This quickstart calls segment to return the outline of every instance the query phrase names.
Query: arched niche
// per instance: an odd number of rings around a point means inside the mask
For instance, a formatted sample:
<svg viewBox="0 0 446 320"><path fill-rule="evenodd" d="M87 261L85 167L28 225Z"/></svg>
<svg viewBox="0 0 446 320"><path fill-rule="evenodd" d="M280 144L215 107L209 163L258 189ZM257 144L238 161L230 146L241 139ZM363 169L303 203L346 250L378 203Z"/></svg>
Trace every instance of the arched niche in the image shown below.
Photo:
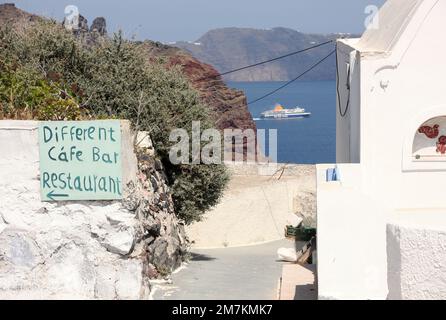
<svg viewBox="0 0 446 320"><path fill-rule="evenodd" d="M403 171L435 171L442 170L446 171L446 105L425 110L412 119L412 121L408 124L404 140L402 166Z"/></svg>
<svg viewBox="0 0 446 320"><path fill-rule="evenodd" d="M446 161L446 115L444 116L434 117L421 124L415 133L412 146L412 151L413 161Z"/></svg>

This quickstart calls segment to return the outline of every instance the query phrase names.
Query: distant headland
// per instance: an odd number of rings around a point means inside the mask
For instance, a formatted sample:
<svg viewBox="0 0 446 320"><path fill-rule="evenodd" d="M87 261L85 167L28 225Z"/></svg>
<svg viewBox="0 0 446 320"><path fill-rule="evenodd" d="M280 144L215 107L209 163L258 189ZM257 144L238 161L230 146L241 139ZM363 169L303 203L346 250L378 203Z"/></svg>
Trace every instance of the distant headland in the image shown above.
<svg viewBox="0 0 446 320"><path fill-rule="evenodd" d="M234 28L224 28L211 30L194 42L188 42L182 41L171 44L189 52L196 58L215 67L220 73L283 55L334 39L342 37L351 37L351 34L305 34L292 29L279 27L270 29ZM334 49L334 43L294 56L254 68L240 71L224 77L229 81L285 81L290 80ZM334 56L327 64L326 68L320 68L307 75L303 80L334 80L336 67Z"/></svg>

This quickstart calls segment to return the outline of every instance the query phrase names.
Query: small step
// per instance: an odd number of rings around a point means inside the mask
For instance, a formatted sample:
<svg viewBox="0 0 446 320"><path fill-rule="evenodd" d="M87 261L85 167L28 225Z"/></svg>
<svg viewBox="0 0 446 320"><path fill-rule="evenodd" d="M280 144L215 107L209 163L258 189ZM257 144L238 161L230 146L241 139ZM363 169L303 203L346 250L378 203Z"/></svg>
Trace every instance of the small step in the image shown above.
<svg viewBox="0 0 446 320"><path fill-rule="evenodd" d="M317 287L315 279L316 269L316 265L284 264L282 271L282 276L279 282L279 300L317 300L318 297L317 292Z"/></svg>

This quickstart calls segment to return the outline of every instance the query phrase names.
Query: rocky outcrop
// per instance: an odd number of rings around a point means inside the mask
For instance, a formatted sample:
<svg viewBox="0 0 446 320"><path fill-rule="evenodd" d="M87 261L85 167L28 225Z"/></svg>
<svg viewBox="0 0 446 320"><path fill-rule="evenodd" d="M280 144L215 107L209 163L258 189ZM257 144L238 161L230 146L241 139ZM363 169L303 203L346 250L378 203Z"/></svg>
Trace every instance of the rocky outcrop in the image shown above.
<svg viewBox="0 0 446 320"><path fill-rule="evenodd" d="M189 55L182 53L178 53L171 57L169 61L171 65L180 65L184 73L190 80L194 88L199 91L203 101L212 108L216 118L216 122L220 130L229 128L238 129L256 129L255 123L247 107L247 100L245 94L241 91L229 88L223 81L216 70L211 66L201 62Z"/></svg>
<svg viewBox="0 0 446 320"><path fill-rule="evenodd" d="M73 22L77 22L77 25L73 26L68 25L67 19L64 19L62 25L66 27L70 30L72 30L75 35L85 37L86 43L91 44L95 43L97 39L107 34L106 23L105 18L101 17L95 18L90 28L87 19L83 15L79 15L77 20Z"/></svg>
<svg viewBox="0 0 446 320"><path fill-rule="evenodd" d="M94 19L90 28L90 32L95 33L93 32L97 32L99 35L103 36L107 34L106 22L105 18L101 17L99 17Z"/></svg>
<svg viewBox="0 0 446 320"><path fill-rule="evenodd" d="M12 192L6 192L0 208L1 221L0 246L0 298L53 299L139 299L149 296L150 287L144 275L144 260L133 257L126 257L131 253L139 231L139 226L132 213L124 209L120 203L108 204L104 203L54 204L39 204L30 192L24 192L21 197L17 197L17 190L26 188L25 185L15 185ZM5 185L1 184L0 191L5 192Z"/></svg>
<svg viewBox="0 0 446 320"><path fill-rule="evenodd" d="M79 14L79 19L77 28L74 30L79 33L85 33L89 31L88 22L88 21L84 16L80 15Z"/></svg>
<svg viewBox="0 0 446 320"><path fill-rule="evenodd" d="M179 267L186 257L189 243L185 233L184 222L178 219L175 214L173 202L163 166L160 160L155 158L155 153L150 141L148 137L145 144L139 144L139 149L137 154L139 171L138 176L138 182L129 186L129 196L126 200L126 204L127 208L136 214L137 218L141 221L143 228L143 233L138 248L134 251L145 258L144 259L149 264L147 272L150 277L166 276Z"/></svg>
<svg viewBox="0 0 446 320"><path fill-rule="evenodd" d="M5 25L7 24L14 23L18 21L35 21L39 19L42 19L35 15L31 14L21 10L17 8L16 7L14 3L3 3L5 4L0 4L0 23Z"/></svg>
<svg viewBox="0 0 446 320"><path fill-rule="evenodd" d="M151 291L149 279L163 277L181 265L186 253L188 244L183 225L174 215L172 199L165 178L162 165L156 158L148 136L137 151L137 159L132 151L125 155L137 170L125 170L133 173L122 201L42 202L40 198L38 173L39 167L36 122L10 121L0 121L0 149L6 152L0 153L0 299L146 299ZM127 135L123 135L123 141L134 141Z"/></svg>

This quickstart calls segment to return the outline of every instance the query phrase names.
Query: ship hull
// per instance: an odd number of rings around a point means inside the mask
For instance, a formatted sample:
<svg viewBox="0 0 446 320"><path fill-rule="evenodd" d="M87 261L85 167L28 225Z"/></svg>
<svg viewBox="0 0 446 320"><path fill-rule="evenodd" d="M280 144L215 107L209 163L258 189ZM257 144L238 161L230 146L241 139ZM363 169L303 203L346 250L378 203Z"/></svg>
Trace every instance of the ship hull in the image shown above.
<svg viewBox="0 0 446 320"><path fill-rule="evenodd" d="M299 118L303 118L310 117L311 115L311 113L303 113L299 114L286 114L268 115L261 115L261 118L264 119L286 119Z"/></svg>

